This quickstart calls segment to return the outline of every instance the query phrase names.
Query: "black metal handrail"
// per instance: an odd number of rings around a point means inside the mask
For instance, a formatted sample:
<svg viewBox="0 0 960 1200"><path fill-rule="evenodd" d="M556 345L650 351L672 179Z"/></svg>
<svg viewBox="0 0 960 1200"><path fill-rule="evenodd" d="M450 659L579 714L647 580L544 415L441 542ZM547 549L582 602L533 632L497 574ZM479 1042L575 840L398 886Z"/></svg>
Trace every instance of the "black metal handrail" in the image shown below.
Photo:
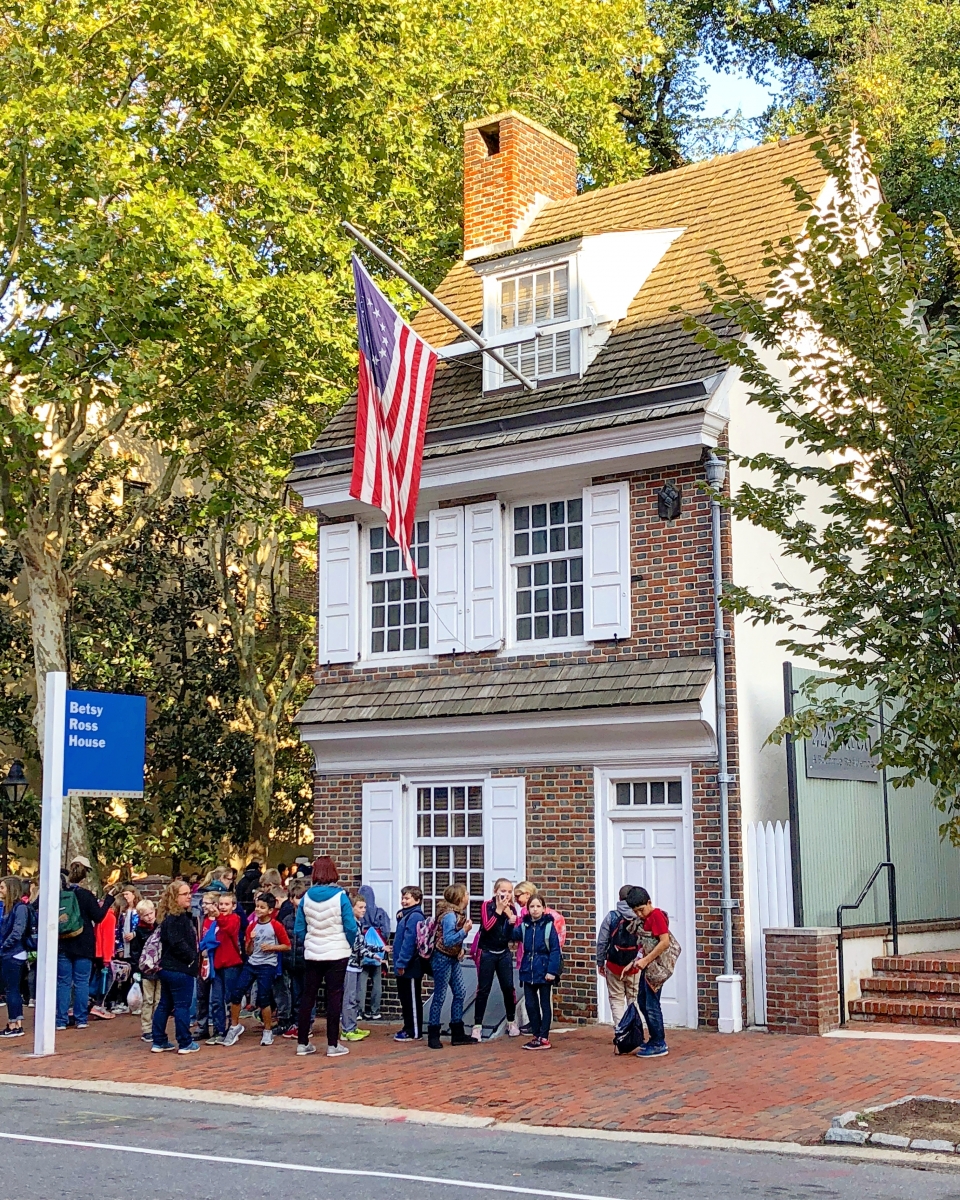
<svg viewBox="0 0 960 1200"><path fill-rule="evenodd" d="M859 909L882 871L887 869L889 918L894 957L899 954L899 939L895 864L891 861L882 861L875 868L854 904L840 904L837 909L838 943L839 1018L841 1026L845 1025L847 1014L845 987L843 941L844 937L843 912Z"/></svg>

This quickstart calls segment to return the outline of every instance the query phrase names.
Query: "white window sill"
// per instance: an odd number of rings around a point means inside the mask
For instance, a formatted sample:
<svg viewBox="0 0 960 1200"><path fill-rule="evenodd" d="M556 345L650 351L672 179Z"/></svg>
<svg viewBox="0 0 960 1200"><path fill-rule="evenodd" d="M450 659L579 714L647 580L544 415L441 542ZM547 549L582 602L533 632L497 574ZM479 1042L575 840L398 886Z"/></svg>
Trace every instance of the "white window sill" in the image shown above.
<svg viewBox="0 0 960 1200"><path fill-rule="evenodd" d="M564 651L573 653L591 651L593 644L578 638L567 638L565 639L545 639L514 643L504 649L503 654L506 657L534 656L544 652Z"/></svg>
<svg viewBox="0 0 960 1200"><path fill-rule="evenodd" d="M384 666L392 664L399 664L403 665L418 664L428 665L436 663L439 659L425 651L418 650L414 651L400 651L392 653L369 654L359 660L356 667L372 666Z"/></svg>

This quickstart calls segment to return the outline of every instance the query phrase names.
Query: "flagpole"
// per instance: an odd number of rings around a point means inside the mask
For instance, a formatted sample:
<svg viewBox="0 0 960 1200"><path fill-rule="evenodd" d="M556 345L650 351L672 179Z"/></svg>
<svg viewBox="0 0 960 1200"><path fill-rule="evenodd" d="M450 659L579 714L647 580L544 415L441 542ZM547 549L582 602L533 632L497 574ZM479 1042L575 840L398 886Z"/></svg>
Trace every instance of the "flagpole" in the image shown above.
<svg viewBox="0 0 960 1200"><path fill-rule="evenodd" d="M389 256L347 221L343 221L342 226L351 236L392 270L472 341L499 365L520 381L523 386L530 391L536 390L536 384L530 380L515 367L496 349L489 347L482 337Z"/></svg>

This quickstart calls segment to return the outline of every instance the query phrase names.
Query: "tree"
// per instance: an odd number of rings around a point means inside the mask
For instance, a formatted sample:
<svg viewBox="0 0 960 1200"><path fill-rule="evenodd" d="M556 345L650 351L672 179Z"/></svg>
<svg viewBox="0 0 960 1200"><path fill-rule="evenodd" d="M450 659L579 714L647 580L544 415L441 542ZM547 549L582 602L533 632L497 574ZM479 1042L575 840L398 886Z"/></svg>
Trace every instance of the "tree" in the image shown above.
<svg viewBox="0 0 960 1200"><path fill-rule="evenodd" d="M808 214L802 234L766 248L770 273L767 293L755 296L719 262L717 287L706 289L715 314L735 323L743 335L728 341L690 317L700 343L713 347L742 372L755 403L775 415L784 430L786 453L769 452L738 460L754 473L729 501L732 514L778 535L785 555L810 571L810 584L782 583L776 597L729 588L726 604L785 630L782 646L827 670L845 694L828 700L812 681L794 719L780 724L776 737L790 731L806 737L817 725L835 724L834 749L850 736L867 737L881 702L888 722L877 751L900 785L927 778L935 784L951 837L960 841L960 329L947 317L930 318L929 293L939 261L930 251L937 234L907 223L884 204L864 210L843 135L817 149L837 183L839 197L823 215L813 208L814 198L795 186L799 212ZM764 352L778 353L790 369L786 381L767 367Z"/></svg>

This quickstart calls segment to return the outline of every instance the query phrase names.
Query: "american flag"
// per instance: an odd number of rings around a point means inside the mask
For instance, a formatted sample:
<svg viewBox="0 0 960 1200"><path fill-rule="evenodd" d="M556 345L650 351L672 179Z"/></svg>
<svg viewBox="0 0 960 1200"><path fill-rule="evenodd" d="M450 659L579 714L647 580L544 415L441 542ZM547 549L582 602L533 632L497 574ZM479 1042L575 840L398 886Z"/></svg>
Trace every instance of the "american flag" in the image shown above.
<svg viewBox="0 0 960 1200"><path fill-rule="evenodd" d="M424 435L437 358L436 352L403 321L354 255L353 259L360 358L354 461L349 495L384 511L388 531L400 546L409 570L416 577L416 566L410 552L420 480Z"/></svg>

